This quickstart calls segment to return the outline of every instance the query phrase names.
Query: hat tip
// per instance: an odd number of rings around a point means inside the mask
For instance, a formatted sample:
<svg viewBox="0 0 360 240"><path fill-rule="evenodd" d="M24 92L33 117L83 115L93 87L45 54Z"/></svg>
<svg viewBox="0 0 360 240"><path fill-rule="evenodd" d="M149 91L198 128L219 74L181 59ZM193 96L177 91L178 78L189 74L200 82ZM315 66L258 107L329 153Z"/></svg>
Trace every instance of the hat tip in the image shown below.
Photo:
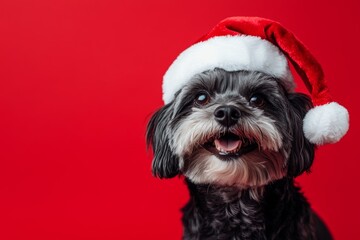
<svg viewBox="0 0 360 240"><path fill-rule="evenodd" d="M331 102L326 104L317 106L309 110L305 117L303 121L303 130L306 138L312 143L317 145L321 145L338 142L341 138L345 135L349 128L349 115L347 109L339 104L335 102Z"/></svg>

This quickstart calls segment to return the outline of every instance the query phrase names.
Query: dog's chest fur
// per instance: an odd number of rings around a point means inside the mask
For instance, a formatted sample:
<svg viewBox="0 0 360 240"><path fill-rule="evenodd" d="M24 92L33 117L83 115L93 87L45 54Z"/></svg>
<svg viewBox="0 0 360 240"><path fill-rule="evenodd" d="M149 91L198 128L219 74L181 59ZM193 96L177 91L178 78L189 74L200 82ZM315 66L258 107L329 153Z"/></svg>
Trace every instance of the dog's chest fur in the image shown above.
<svg viewBox="0 0 360 240"><path fill-rule="evenodd" d="M221 239L225 240L270 239L315 239L313 228L313 215L304 197L294 185L292 179L283 179L264 187L262 196L257 200L252 197L250 191L246 190L241 191L234 188L219 188L207 185L196 185L188 181L187 182L190 192L191 199L183 209L184 240L214 240Z"/></svg>

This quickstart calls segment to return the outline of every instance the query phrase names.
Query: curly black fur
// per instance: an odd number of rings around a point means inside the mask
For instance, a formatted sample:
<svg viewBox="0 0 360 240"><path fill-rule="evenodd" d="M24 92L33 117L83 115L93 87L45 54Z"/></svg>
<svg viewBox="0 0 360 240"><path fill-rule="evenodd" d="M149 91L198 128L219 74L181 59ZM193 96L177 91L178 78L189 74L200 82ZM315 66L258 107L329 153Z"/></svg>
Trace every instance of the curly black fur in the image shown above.
<svg viewBox="0 0 360 240"><path fill-rule="evenodd" d="M261 201L256 201L250 196L249 191L244 191L230 187L226 188L207 185L196 185L188 181L187 182L190 192L191 198L187 205L182 209L184 215L182 219L184 227L184 239L189 240L225 240L229 239L238 240L254 239L261 240L289 239L293 240L316 239L332 239L330 234L323 223L319 218L311 209L308 203L298 188L294 184L293 179L286 178L267 185L264 190L264 195Z"/></svg>

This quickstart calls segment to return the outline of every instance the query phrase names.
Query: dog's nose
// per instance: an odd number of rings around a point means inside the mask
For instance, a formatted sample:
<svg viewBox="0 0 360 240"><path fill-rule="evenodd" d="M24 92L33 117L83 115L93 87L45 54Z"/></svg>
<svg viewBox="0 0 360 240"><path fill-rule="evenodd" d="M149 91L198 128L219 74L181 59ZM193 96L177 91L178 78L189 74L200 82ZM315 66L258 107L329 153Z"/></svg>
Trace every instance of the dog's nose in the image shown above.
<svg viewBox="0 0 360 240"><path fill-rule="evenodd" d="M224 126L229 127L237 123L240 117L241 117L241 113L239 109L237 107L233 106L225 105L227 106L221 106L215 109L214 113L215 119L216 121Z"/></svg>

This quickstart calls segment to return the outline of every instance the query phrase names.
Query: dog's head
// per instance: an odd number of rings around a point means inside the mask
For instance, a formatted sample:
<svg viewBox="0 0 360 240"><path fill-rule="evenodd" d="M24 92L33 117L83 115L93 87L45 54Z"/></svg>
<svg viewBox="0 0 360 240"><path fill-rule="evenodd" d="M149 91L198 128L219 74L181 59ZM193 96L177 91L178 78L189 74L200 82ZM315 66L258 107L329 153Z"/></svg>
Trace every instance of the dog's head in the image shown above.
<svg viewBox="0 0 360 240"><path fill-rule="evenodd" d="M242 71L230 72L220 69L215 69L194 76L176 95L173 101L164 106L153 115L148 125L147 132L147 143L152 146L154 154L152 169L155 176L162 178L170 178L182 174L195 183L207 183L220 185L246 187L256 187L265 185L270 182L287 176L294 177L309 169L313 161L314 153L314 146L304 137L302 122L307 111L312 107L310 99L306 95L297 93L288 93L279 80L263 73L250 71Z"/></svg>

